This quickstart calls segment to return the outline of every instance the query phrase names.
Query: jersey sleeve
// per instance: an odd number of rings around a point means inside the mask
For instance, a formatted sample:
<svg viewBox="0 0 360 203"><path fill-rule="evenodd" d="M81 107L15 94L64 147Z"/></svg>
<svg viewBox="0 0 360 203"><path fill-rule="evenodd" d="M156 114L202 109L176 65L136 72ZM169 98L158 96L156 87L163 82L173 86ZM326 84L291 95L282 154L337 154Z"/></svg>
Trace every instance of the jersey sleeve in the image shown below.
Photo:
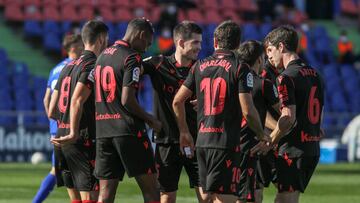
<svg viewBox="0 0 360 203"><path fill-rule="evenodd" d="M195 80L195 72L197 65L198 67L199 62L196 62L192 67L190 71L189 72L187 77L183 83L183 85L189 89L193 92L195 92L196 81Z"/></svg>
<svg viewBox="0 0 360 203"><path fill-rule="evenodd" d="M132 87L138 89L139 85L140 77L141 69L140 71L141 63L141 56L138 54L133 54L129 55L125 62L125 67L124 65L125 70L124 71L123 82L123 86Z"/></svg>
<svg viewBox="0 0 360 203"><path fill-rule="evenodd" d="M93 89L93 80L91 80L91 77L89 77L92 70L94 69L95 61L93 61L84 65L84 67L82 68L78 82L80 82L82 83L90 89Z"/></svg>
<svg viewBox="0 0 360 203"><path fill-rule="evenodd" d="M245 65L239 65L237 72L238 92L239 93L251 93L251 92L253 88L254 80L253 75L250 70L249 66Z"/></svg>
<svg viewBox="0 0 360 203"><path fill-rule="evenodd" d="M274 84L269 80L263 80L263 95L268 105L269 103L270 107L279 102L278 96L278 92Z"/></svg>
<svg viewBox="0 0 360 203"><path fill-rule="evenodd" d="M292 80L289 76L283 75L281 75L277 77L277 84L280 102L281 104L281 108L286 106L295 105L295 89L294 84Z"/></svg>
<svg viewBox="0 0 360 203"><path fill-rule="evenodd" d="M143 74L147 74L151 76L152 75L154 74L156 69L153 63L153 57L147 57L149 58L145 58L142 62Z"/></svg>

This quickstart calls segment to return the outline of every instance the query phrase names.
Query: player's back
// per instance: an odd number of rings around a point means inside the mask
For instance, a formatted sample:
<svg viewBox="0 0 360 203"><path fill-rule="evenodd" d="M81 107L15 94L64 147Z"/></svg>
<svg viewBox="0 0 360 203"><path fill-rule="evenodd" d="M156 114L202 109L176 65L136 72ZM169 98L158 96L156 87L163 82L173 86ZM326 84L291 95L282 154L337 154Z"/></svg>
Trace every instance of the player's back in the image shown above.
<svg viewBox="0 0 360 203"><path fill-rule="evenodd" d="M59 92L59 96L57 104L58 109L59 113L58 128L57 136L62 136L67 135L70 131L70 106L73 94L76 86L78 82L81 82L88 86L90 85L88 82L87 77L89 73L92 69L95 63L96 59L96 55L89 51L85 51L79 58L68 63L64 68L61 73L59 78L59 82L56 87ZM85 102L84 107L83 114L81 115L80 126L79 125L80 134L92 138L95 136L94 133L95 132L94 125L94 113L93 102L94 104L93 96L90 96L88 100Z"/></svg>
<svg viewBox="0 0 360 203"><path fill-rule="evenodd" d="M121 101L122 91L122 87L126 86L136 88L137 90L140 77L141 56L131 48L128 43L119 39L115 44L103 51L98 58L95 67L95 98L97 138L133 135L137 133L139 129L144 129L144 121L136 117L123 106Z"/></svg>
<svg viewBox="0 0 360 203"><path fill-rule="evenodd" d="M218 50L211 56L197 63L193 71L196 83L196 94L198 101L198 112L197 116L198 126L198 137L196 146L200 147L219 148L223 149L227 148L231 148L239 144L240 134L240 125L242 117L238 93L238 77L240 66L240 62L233 52L230 51Z"/></svg>
<svg viewBox="0 0 360 203"><path fill-rule="evenodd" d="M283 104L288 102L289 105L294 104L296 105L296 125L292 130L280 143L287 142L289 147L294 146L302 151L304 155L315 156L319 156L319 150L320 130L321 118L324 102L324 86L322 78L316 70L306 64L300 59L289 62L288 66L278 78L279 87L278 88L281 93L281 99ZM294 96L286 94L288 92L294 92Z"/></svg>

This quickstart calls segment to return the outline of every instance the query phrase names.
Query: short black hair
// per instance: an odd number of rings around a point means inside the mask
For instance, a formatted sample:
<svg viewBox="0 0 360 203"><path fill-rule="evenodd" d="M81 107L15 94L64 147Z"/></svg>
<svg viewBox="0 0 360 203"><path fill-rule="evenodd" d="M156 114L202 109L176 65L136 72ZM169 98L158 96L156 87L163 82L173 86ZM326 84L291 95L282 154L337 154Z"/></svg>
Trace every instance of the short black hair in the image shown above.
<svg viewBox="0 0 360 203"><path fill-rule="evenodd" d="M243 61L248 64L248 65L253 66L258 58L263 54L264 50L262 43L258 41L254 40L250 40L242 43L237 51L237 52L242 60Z"/></svg>
<svg viewBox="0 0 360 203"><path fill-rule="evenodd" d="M107 34L109 29L105 23L99 20L91 20L87 22L86 22L82 29L81 34L82 38L84 43L94 44L100 35Z"/></svg>
<svg viewBox="0 0 360 203"><path fill-rule="evenodd" d="M298 35L297 31L291 26L287 25L283 25L273 30L265 37L264 42L265 46L269 46L269 43L277 48L278 48L280 42L283 43L287 50L291 52L296 52L298 45L299 38Z"/></svg>
<svg viewBox="0 0 360 203"><path fill-rule="evenodd" d="M221 49L233 50L235 49L239 46L241 38L241 30L239 25L233 21L231 20L227 20L218 25L214 33L214 37L217 41L218 43L218 47Z"/></svg>
<svg viewBox="0 0 360 203"><path fill-rule="evenodd" d="M69 52L71 47L76 44L78 43L82 43L82 38L80 34L69 34L64 37L62 45L66 52Z"/></svg>
<svg viewBox="0 0 360 203"><path fill-rule="evenodd" d="M202 35L202 28L194 22L192 21L182 21L182 22L175 26L174 30L173 31L173 36L174 40L180 38L186 40L190 39L193 33Z"/></svg>
<svg viewBox="0 0 360 203"><path fill-rule="evenodd" d="M127 31L125 32L131 32L136 30L139 31L144 31L149 34L153 34L154 32L154 30L152 24L148 19L144 18L136 18L132 20L128 23Z"/></svg>

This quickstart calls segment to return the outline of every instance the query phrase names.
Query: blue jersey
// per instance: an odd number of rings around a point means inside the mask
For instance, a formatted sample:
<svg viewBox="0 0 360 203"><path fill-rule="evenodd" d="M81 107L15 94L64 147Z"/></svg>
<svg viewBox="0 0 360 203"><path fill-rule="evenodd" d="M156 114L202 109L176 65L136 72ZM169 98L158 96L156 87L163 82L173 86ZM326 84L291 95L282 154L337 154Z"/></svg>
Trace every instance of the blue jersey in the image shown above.
<svg viewBox="0 0 360 203"><path fill-rule="evenodd" d="M49 78L47 84L47 88L50 88L52 94L58 80L60 74L62 70L68 62L69 62L73 59L67 58L66 58L58 64L50 71ZM55 120L51 119L50 120L49 126L50 130L50 134L52 135L56 135L57 131L57 124Z"/></svg>

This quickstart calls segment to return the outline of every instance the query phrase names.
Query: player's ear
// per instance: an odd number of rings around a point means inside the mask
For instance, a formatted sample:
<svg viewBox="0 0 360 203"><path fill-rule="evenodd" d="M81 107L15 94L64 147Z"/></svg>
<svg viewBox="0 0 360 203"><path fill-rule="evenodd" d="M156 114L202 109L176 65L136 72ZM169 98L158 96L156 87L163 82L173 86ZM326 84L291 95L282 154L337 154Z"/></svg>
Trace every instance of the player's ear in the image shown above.
<svg viewBox="0 0 360 203"><path fill-rule="evenodd" d="M283 42L279 42L278 47L278 48L281 54L282 53L285 51L285 47Z"/></svg>
<svg viewBox="0 0 360 203"><path fill-rule="evenodd" d="M145 40L146 35L144 34L146 34L145 31L141 30L143 31L140 31L139 36L140 39Z"/></svg>
<svg viewBox="0 0 360 203"><path fill-rule="evenodd" d="M180 46L183 50L184 48L184 42L186 42L182 39L179 39L178 42L178 46Z"/></svg>

